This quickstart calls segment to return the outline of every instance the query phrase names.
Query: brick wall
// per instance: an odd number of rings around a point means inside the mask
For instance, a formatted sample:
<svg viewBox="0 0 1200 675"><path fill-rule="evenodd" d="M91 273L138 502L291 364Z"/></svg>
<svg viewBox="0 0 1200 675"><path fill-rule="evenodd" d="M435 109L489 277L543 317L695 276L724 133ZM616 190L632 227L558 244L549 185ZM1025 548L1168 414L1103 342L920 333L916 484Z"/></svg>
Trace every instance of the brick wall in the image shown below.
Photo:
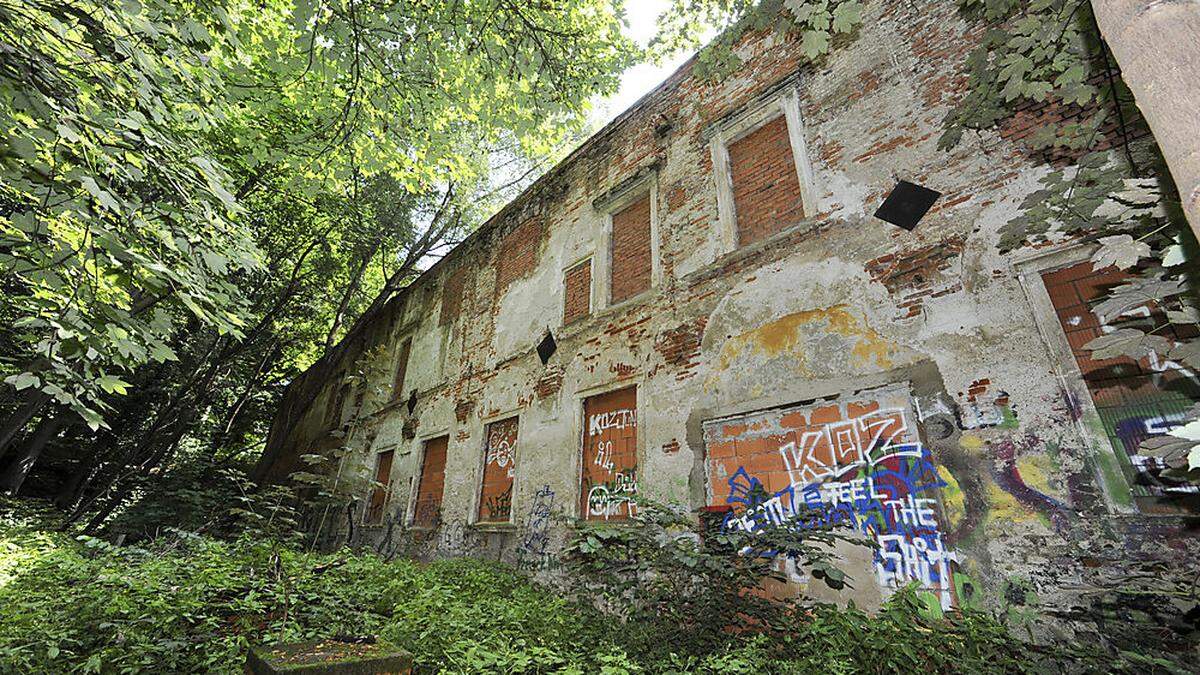
<svg viewBox="0 0 1200 675"><path fill-rule="evenodd" d="M411 338L405 338L398 349L394 374L393 387L393 396L397 398L402 397L405 381L407 368L412 342Z"/></svg>
<svg viewBox="0 0 1200 675"><path fill-rule="evenodd" d="M1032 159L1061 166L1075 162L1088 153L1122 147L1126 139L1131 142L1149 136L1149 130L1135 108L1126 109L1126 128L1122 130L1120 117L1115 114L1107 114L1094 137L1086 137L1084 146L1079 148L1057 147L1036 149L1035 135L1053 125L1081 123L1101 113L1097 105L1083 106L1046 101L1034 101L1026 100L1016 106L1014 115L999 121L997 132L1003 139L1020 142L1025 145L1024 153ZM1088 79L1088 84L1103 90L1109 86L1107 79L1103 73L1099 73ZM1114 77L1119 77L1119 73L1114 73Z"/></svg>
<svg viewBox="0 0 1200 675"><path fill-rule="evenodd" d="M458 319L461 308L465 276L460 270L447 275L442 285L442 300L439 324L444 325L452 323Z"/></svg>
<svg viewBox="0 0 1200 675"><path fill-rule="evenodd" d="M612 216L612 229L611 302L616 303L634 296L651 287L651 257L650 224L651 214L650 195L648 194Z"/></svg>
<svg viewBox="0 0 1200 675"><path fill-rule="evenodd" d="M803 206L785 118L781 115L728 146L739 241L739 245L747 245L763 239L803 219Z"/></svg>
<svg viewBox="0 0 1200 675"><path fill-rule="evenodd" d="M589 315L590 311L591 271L591 258L567 270L564 276L564 324L570 324Z"/></svg>
<svg viewBox="0 0 1200 675"><path fill-rule="evenodd" d="M496 287L497 295L502 294L512 282L530 274L537 266L541 245L545 235L545 222L539 218L529 218L504 236L499 247L497 263L497 280Z"/></svg>
<svg viewBox="0 0 1200 675"><path fill-rule="evenodd" d="M417 326L408 378L421 395L413 415L396 405L355 419L355 456L369 476L373 427L386 440L412 446L418 437L450 435L442 519L453 530L482 517L516 525L487 535L487 555L520 560L533 508L553 494L554 510L578 517L594 506L581 489L581 403L591 395L636 381L642 398L636 488L651 497L695 507L730 508L731 479L741 466L772 490L782 489L780 443L725 447L706 437L705 421L769 412L764 429L803 435L862 416L847 405L884 382L911 382L924 419L908 415L913 438L925 441L945 487L912 495L917 499L945 499L937 523L967 572L961 604L1005 598L1007 578L1078 579L1098 585L1128 572L1186 569L1200 540L1142 535L1146 523L1090 511L1108 494L1079 457L1094 455L1076 423L1087 389L1063 390L1031 305L1007 254L995 249L1000 230L1041 175L1018 146L1024 132L972 133L952 152L937 150L942 118L961 91L962 60L977 40L951 0L912 4L871 0L861 34L811 68L789 37L751 35L739 50L746 64L720 83L690 76L687 67L498 214L430 273L415 281L409 302L431 306L442 292L445 312L463 319L461 332L448 341L432 316ZM796 88L813 166L811 227L793 229L762 246L729 254L717 224L717 183L709 149L712 130L782 87L799 71ZM557 335L560 349L544 365L531 348L566 312L564 265L593 254L604 239L596 201L652 165L664 195L655 210L662 282L635 302ZM742 243L759 240L801 218L799 188L783 119L729 147ZM870 217L899 176L933 187L945 195L913 232L902 230ZM489 440L487 420L520 413L525 450L513 491L497 462L481 481L481 452ZM294 452L329 452L346 444L343 434L325 439L318 408L298 423L284 415L276 425L296 425ZM1143 557L1077 558L1077 544L1104 530L1130 537ZM1002 424L970 427L964 411L981 382L989 383L985 404L1008 402L1012 413ZM1083 606L1078 595L1047 583L1037 590L1058 617ZM419 554L438 557L483 552L482 544L435 538ZM847 570L865 581L853 591L869 606L880 593L868 560ZM324 386L335 390L348 360L319 373ZM650 240L630 251L647 257L637 268L649 275ZM635 257L621 254L614 262L614 283L626 278L618 269ZM725 482L705 483L705 469L725 471ZM826 416L827 394L848 406ZM368 391L388 389L382 372ZM498 275L469 276L494 264ZM401 463L406 482L418 463ZM545 283L511 283L534 275Z"/></svg>

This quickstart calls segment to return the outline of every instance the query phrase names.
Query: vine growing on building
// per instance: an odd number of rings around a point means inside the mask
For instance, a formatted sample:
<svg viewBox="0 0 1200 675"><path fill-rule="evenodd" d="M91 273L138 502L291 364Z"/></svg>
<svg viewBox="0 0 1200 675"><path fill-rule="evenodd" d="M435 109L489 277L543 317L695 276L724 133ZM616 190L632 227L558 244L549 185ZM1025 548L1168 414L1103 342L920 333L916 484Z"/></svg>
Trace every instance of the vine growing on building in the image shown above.
<svg viewBox="0 0 1200 675"><path fill-rule="evenodd" d="M1001 251L1072 240L1095 243L1094 267L1130 270L1134 279L1109 291L1095 310L1112 331L1087 344L1096 360L1124 356L1176 364L1190 372L1200 371L1200 340L1179 338L1194 331L1200 316L1186 261L1195 259L1196 243L1184 220L1177 195L1153 138L1097 26L1088 0L958 0L958 9L979 41L962 62L962 96L945 117L938 148L949 152L968 139L979 140L1020 116L1036 117L1038 127L1024 141L1027 153L1048 165L1039 188L1024 201L1015 217L1001 229ZM674 0L651 50L669 51L691 46L704 25L725 26L726 30L699 54L697 72L715 79L730 74L741 62L734 45L747 31L801 32L800 49L812 61L828 53L840 35L851 35L863 20L863 5L855 0ZM1200 478L1200 420L1148 441L1142 451L1162 457L1179 477ZM1147 322L1129 314L1148 305L1160 309L1165 321Z"/></svg>
<svg viewBox="0 0 1200 675"><path fill-rule="evenodd" d="M828 53L839 36L850 35L862 22L863 3L858 0L674 0L659 20L660 30L650 44L650 55L654 57L697 48L706 27L719 26L725 28L714 40L699 52L696 72L701 77L719 79L735 71L742 61L733 48L746 33L771 29L784 33L798 34L800 49L807 60L813 61Z"/></svg>
<svg viewBox="0 0 1200 675"><path fill-rule="evenodd" d="M1040 188L1026 197L1015 216L1001 230L1001 251L1072 240L1094 243L1093 269L1113 267L1131 272L1131 280L1106 291L1092 309L1109 331L1084 345L1096 360L1124 357L1153 360L1195 377L1200 368L1200 340L1180 336L1195 335L1200 318L1193 267L1184 263L1196 259L1196 243L1184 218L1178 196L1154 139L1101 35L1088 0L958 0L963 16L983 33L979 45L966 57L966 93L946 117L939 147L949 151L963 141L965 133L991 130L1032 109L1056 113L1037 117L1040 126L1026 141L1029 150L1047 161L1049 169L1040 179ZM1141 452L1164 459L1173 477L1200 480L1200 405L1189 414L1189 422L1142 443Z"/></svg>

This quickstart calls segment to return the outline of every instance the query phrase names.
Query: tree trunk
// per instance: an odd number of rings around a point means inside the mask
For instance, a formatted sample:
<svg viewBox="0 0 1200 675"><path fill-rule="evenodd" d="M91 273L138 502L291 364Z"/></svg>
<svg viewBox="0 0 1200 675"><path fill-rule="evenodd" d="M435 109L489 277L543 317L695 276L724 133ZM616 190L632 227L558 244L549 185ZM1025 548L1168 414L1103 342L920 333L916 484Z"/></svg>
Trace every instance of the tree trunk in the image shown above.
<svg viewBox="0 0 1200 675"><path fill-rule="evenodd" d="M65 422L62 415L53 415L42 420L27 443L20 450L0 478L0 494L17 494L29 473L49 442L58 435Z"/></svg>
<svg viewBox="0 0 1200 675"><path fill-rule="evenodd" d="M1200 3L1194 0L1167 2L1160 0L1092 0L1093 11L1098 25L1163 153L1181 198L1183 209L1193 230L1200 238Z"/></svg>
<svg viewBox="0 0 1200 675"><path fill-rule="evenodd" d="M64 512L72 510L77 503L84 489L95 472L98 465L98 460L96 454L92 454L87 457L80 459L75 471L60 489L59 493L55 500L55 505Z"/></svg>
<svg viewBox="0 0 1200 675"><path fill-rule="evenodd" d="M337 334L353 297L357 292L368 264L373 257L378 247L378 242L370 250L368 254L362 256L354 272L352 277L343 294L327 335L325 343L325 351L330 352L336 343Z"/></svg>
<svg viewBox="0 0 1200 675"><path fill-rule="evenodd" d="M4 457L9 446L14 438L49 400L50 396L40 391L26 393L20 406L0 424L0 460Z"/></svg>

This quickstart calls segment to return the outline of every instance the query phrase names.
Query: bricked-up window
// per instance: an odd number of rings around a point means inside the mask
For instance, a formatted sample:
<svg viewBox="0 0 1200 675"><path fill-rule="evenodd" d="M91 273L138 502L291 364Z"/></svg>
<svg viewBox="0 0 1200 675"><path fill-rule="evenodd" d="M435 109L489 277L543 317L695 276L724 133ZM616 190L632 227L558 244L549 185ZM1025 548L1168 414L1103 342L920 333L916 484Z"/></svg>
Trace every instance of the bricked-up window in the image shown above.
<svg viewBox="0 0 1200 675"><path fill-rule="evenodd" d="M734 207L736 218L738 245L743 246L759 241L801 221L804 213L800 185L794 160L785 116L781 114L756 129L729 144L727 148L732 182Z"/></svg>
<svg viewBox="0 0 1200 675"><path fill-rule="evenodd" d="M652 272L651 224L651 211L650 194L648 193L630 205L612 215L611 246L610 302L615 304L638 294L650 288Z"/></svg>
<svg viewBox="0 0 1200 675"><path fill-rule="evenodd" d="M376 524L381 522L390 491L390 475L395 451L389 451L378 453L376 460L375 482L379 484L372 491L365 519L368 524Z"/></svg>
<svg viewBox="0 0 1200 675"><path fill-rule="evenodd" d="M846 569L856 578L872 578L884 588L895 589L914 583L938 596L944 608L954 606L953 555L948 540L953 531L940 503L941 490L946 484L931 452L921 445L906 383L831 401L752 413L740 417L706 421L703 426L709 507L728 511L722 525L725 530L757 532L773 528L803 529L845 526L861 529L877 545L872 574Z"/></svg>
<svg viewBox="0 0 1200 675"><path fill-rule="evenodd" d="M439 325L444 326L457 320L460 312L464 292L466 273L462 270L454 270L443 280L441 308L439 318Z"/></svg>
<svg viewBox="0 0 1200 675"><path fill-rule="evenodd" d="M512 496L515 474L515 460L518 437L518 417L514 417L489 424L486 429L486 439L484 453L484 465L481 486L478 514L478 523L508 523L511 519Z"/></svg>
<svg viewBox="0 0 1200 675"><path fill-rule="evenodd" d="M440 521L440 514L445 482L445 469L448 445L448 437L445 436L425 441L421 468L414 505L412 524L417 527L435 527Z"/></svg>
<svg viewBox="0 0 1200 675"><path fill-rule="evenodd" d="M581 477L581 513L586 520L625 520L636 513L636 506L633 501L637 493L637 472L638 468L636 387L631 387L591 397L585 400Z"/></svg>
<svg viewBox="0 0 1200 675"><path fill-rule="evenodd" d="M503 293L511 283L531 273L536 267L541 245L545 232L545 225L541 219L531 218L509 232L502 240L498 250L496 291L498 295Z"/></svg>
<svg viewBox="0 0 1200 675"><path fill-rule="evenodd" d="M1103 296L1106 290L1129 280L1130 274L1112 267L1094 272L1091 262L1084 262L1065 269L1044 273L1042 277L1061 325L1118 461L1126 475L1133 494L1142 510L1159 510L1165 507L1159 497L1170 494L1199 492L1195 486L1181 483L1161 475L1164 465L1157 459L1141 454L1138 447L1146 438L1163 434L1185 420L1188 409L1200 399L1200 376L1185 365L1158 355L1152 355L1137 360L1127 357L1098 360L1083 345L1132 321L1144 329L1155 326L1154 334L1175 341L1191 339L1197 335L1195 328L1168 324L1163 307L1151 302L1129 310L1121 316L1105 322L1091 310L1092 304Z"/></svg>
<svg viewBox="0 0 1200 675"><path fill-rule="evenodd" d="M397 350L397 357L393 385L393 397L399 398L404 395L403 389L405 382L406 370L411 350L412 338L405 338L400 344Z"/></svg>
<svg viewBox="0 0 1200 675"><path fill-rule="evenodd" d="M590 314L591 278L591 260L588 259L568 269L564 275L564 324L570 324L585 317Z"/></svg>

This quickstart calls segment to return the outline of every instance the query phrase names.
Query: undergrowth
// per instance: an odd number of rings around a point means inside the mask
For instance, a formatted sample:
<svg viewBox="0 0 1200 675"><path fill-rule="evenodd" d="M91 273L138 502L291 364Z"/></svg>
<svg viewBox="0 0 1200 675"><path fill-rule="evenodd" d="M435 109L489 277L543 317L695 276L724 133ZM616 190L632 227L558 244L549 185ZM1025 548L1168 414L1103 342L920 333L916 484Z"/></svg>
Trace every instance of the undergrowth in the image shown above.
<svg viewBox="0 0 1200 675"><path fill-rule="evenodd" d="M647 618L606 614L534 583L504 565L467 559L422 564L342 551L325 554L307 553L266 539L245 537L230 542L174 531L140 546L115 547L104 541L55 533L42 516L10 513L0 516L0 671L7 673L240 672L250 644L369 635L411 651L418 672L713 673L771 672L788 673L998 672L1057 672L1063 663L1014 639L999 623L982 613L926 620L914 595L902 591L874 617L854 608L815 606L791 613L768 633L732 630L709 646L661 643L647 649Z"/></svg>

